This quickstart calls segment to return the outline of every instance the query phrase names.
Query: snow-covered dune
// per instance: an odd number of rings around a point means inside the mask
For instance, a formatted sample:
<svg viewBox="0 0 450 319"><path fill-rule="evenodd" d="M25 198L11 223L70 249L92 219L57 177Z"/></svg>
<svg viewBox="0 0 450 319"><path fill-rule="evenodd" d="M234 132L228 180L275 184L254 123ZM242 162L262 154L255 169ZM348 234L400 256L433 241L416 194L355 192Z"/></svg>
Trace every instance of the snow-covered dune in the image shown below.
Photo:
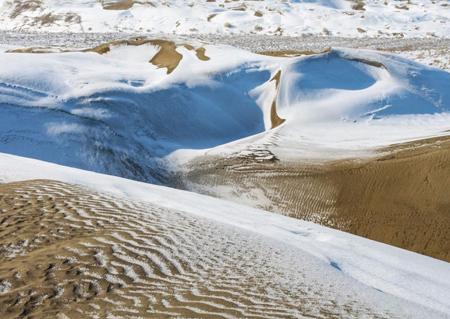
<svg viewBox="0 0 450 319"><path fill-rule="evenodd" d="M449 130L450 108L450 73L431 68L391 55L383 55L373 51L358 51L341 48L321 55L296 59L285 69L281 81L277 105L278 115L286 119L285 124L276 131L277 139L272 151L281 157L323 158L326 153L328 158L349 157L349 154L411 140L445 134Z"/></svg>
<svg viewBox="0 0 450 319"><path fill-rule="evenodd" d="M205 54L214 54L213 61L199 59L194 51L181 46L178 50L183 58L177 68L168 74L168 70L148 62L157 55L159 48L151 44L138 47L121 46L103 55L95 53L29 54L2 54L4 66L1 71L0 97L3 144L5 151L79 167L146 180L151 176L155 158L164 156L178 148L208 148L264 131L261 109L248 92L269 80L270 72L245 63L246 57L240 52L235 61L226 59L225 54L209 47Z"/></svg>
<svg viewBox="0 0 450 319"><path fill-rule="evenodd" d="M89 172L5 154L0 154L0 182L22 181L32 179L50 179L83 186L92 190L117 196L119 203L123 199L135 201L143 207L147 204L176 213L187 214L187 218L195 217L200 221L205 218L244 235L261 236L274 243L278 242L287 249L293 248L289 253L292 262L302 260L298 267L309 274L306 280L309 284L310 276L315 273L314 286L323 284L332 288L336 286L339 293L361 291L359 298L361 302L370 302L385 316L392 317L444 318L450 314L449 294L450 288L450 267L448 263L317 225L198 194L132 181L126 179ZM280 269L276 278L286 276L296 272L294 268ZM271 264L280 257L272 255L266 262ZM247 245L252 248L254 240L250 239ZM198 221L190 224L198 226ZM137 216L130 216L129 221Z"/></svg>
<svg viewBox="0 0 450 319"><path fill-rule="evenodd" d="M177 154L182 150L205 150L215 147L222 151L234 148L228 142L239 141L238 148L250 138L251 143L266 142L275 127L279 137L273 152L282 155L289 149L289 156L303 156L333 157L330 148L341 152L343 156L351 156L357 151L363 151L397 142L443 134L449 129L450 94L448 90L450 73L427 67L393 56L368 51L337 49L318 55L293 58L267 57L225 46L197 47L169 42L136 40L101 46L88 52L34 53L0 53L0 135L0 151L85 169L147 181L159 180L168 155Z"/></svg>
<svg viewBox="0 0 450 319"><path fill-rule="evenodd" d="M79 32L134 32L190 34L194 33L237 34L301 35L308 34L362 37L367 36L398 37L448 37L450 13L447 0L434 1L426 0L414 1L348 0L319 1L277 0L255 1L195 1L173 0L168 1L100 0L69 1L64 0L5 0L0 3L0 30Z"/></svg>

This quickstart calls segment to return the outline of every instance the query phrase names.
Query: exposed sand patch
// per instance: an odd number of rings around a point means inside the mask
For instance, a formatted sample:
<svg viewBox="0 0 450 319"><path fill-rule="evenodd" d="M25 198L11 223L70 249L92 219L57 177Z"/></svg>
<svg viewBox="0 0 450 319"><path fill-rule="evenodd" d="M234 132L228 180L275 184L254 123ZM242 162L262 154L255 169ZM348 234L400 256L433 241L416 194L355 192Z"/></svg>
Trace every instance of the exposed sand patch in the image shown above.
<svg viewBox="0 0 450 319"><path fill-rule="evenodd" d="M352 9L354 10L365 11L365 5L366 5L364 1L362 0L348 0L353 3L352 5Z"/></svg>
<svg viewBox="0 0 450 319"><path fill-rule="evenodd" d="M127 10L134 6L134 0L101 0L102 5L103 9L108 10Z"/></svg>
<svg viewBox="0 0 450 319"><path fill-rule="evenodd" d="M85 50L85 52L95 52L100 54L104 54L110 51L112 46L118 46L122 45L137 46L148 44L160 47L158 53L151 58L150 63L151 63L161 68L167 68L167 73L170 74L176 69L183 57L180 53L176 50L178 46L183 46L190 50L195 50L197 58L202 61L207 61L211 59L206 54L206 49L202 47L200 48L195 48L189 44L177 44L173 41L158 39L135 38L135 39L115 41L103 44L91 49Z"/></svg>
<svg viewBox="0 0 450 319"><path fill-rule="evenodd" d="M307 220L444 260L450 262L450 179L450 137L440 138L394 146L385 150L382 156L376 159L339 161L323 165L304 165L300 163L286 163L270 160L258 160L248 157L240 157L203 159L193 163L185 177L187 182L183 187L216 196L247 203L294 217ZM224 195L223 186L233 190ZM254 199L256 189L262 192Z"/></svg>
<svg viewBox="0 0 450 319"><path fill-rule="evenodd" d="M358 62L369 65L375 67L379 68L383 68L386 69L386 66L383 64L377 61L370 60L366 59L352 58L347 58L348 60Z"/></svg>
<svg viewBox="0 0 450 319"><path fill-rule="evenodd" d="M69 12L58 14L51 12L47 12L37 16L34 13L38 11L44 12L44 4L42 0L14 0L12 3L12 10L9 16L11 19L15 19L22 15L26 16L30 13L33 13L33 15L26 18L27 23L31 26L35 26L42 27L54 25L57 22L63 22L67 24L81 24L81 17L77 13Z"/></svg>
<svg viewBox="0 0 450 319"><path fill-rule="evenodd" d="M216 14L211 14L207 17L207 21L210 22L211 22L212 19L218 15Z"/></svg>
<svg viewBox="0 0 450 319"><path fill-rule="evenodd" d="M56 48L37 47L25 48L19 48L6 51L8 53L52 53L75 52L94 52L102 55L108 53L115 46L139 46L149 44L156 46L160 48L156 55L152 56L149 62L150 63L160 68L167 68L167 74L171 73L176 69L183 57L177 50L177 46L183 46L189 50L195 51L197 58L201 61L206 61L210 60L206 53L206 49L203 47L196 48L189 44L177 44L172 41L160 39L134 38L135 39L113 41L104 43L93 48L76 50Z"/></svg>
<svg viewBox="0 0 450 319"><path fill-rule="evenodd" d="M152 44L160 46L160 50L149 62L161 68L167 68L167 75L173 72L179 64L183 56L175 50L177 47L174 42L162 40L152 40Z"/></svg>
<svg viewBox="0 0 450 319"><path fill-rule="evenodd" d="M210 60L210 59L206 54L206 49L202 47L201 48L197 48L196 51L196 55L199 60L206 61Z"/></svg>
<svg viewBox="0 0 450 319"><path fill-rule="evenodd" d="M391 317L388 313L378 310L363 302L356 292L341 292L341 286L317 281L313 270L303 269L301 260L297 260L293 252L252 234L244 233L184 214L137 202L133 202L91 192L79 187L52 181L37 180L0 185L0 317L5 319L21 317L50 318L67 316L71 318L113 317L118 318L159 318L166 317L217 318L222 317L287 318L307 316L334 317Z"/></svg>
<svg viewBox="0 0 450 319"><path fill-rule="evenodd" d="M151 43L151 45L153 40L151 40L146 38L142 38L138 37L136 38L124 40L117 40L104 43L101 44L93 48L82 50L82 52L94 52L100 54L105 54L109 52L113 46L139 46ZM154 40L157 41L164 41L162 40Z"/></svg>
<svg viewBox="0 0 450 319"><path fill-rule="evenodd" d="M293 50L271 51L263 51L257 52L258 54L270 56L280 57L284 57L288 58L293 57L313 55L322 54L331 52L332 48L330 47L323 50L317 51L308 50L302 51ZM382 63L375 61L366 59L350 58L345 58L349 60L362 63L372 66L380 68L386 68Z"/></svg>
<svg viewBox="0 0 450 319"><path fill-rule="evenodd" d="M37 54L49 53L62 52L67 52L67 50L51 48L41 47L32 47L30 48L20 48L8 50L7 49L6 53L27 53L32 54L30 53Z"/></svg>
<svg viewBox="0 0 450 319"><path fill-rule="evenodd" d="M189 50L192 51L194 50L196 53L197 58L202 61L206 61L210 60L210 56L209 58L206 54L206 50L204 47L196 48L193 46L189 44L184 44L184 47Z"/></svg>

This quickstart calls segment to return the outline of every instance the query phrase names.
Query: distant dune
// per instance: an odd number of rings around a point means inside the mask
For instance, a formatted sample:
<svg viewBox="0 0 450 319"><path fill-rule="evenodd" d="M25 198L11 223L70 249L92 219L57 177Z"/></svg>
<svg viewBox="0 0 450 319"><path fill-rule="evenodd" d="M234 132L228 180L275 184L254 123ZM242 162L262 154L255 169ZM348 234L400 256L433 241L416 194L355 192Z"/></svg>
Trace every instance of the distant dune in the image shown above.
<svg viewBox="0 0 450 319"><path fill-rule="evenodd" d="M0 19L0 30L64 32L109 32L187 34L235 34L285 36L296 36L307 35L330 36L396 38L433 37L448 38L449 32L448 22L449 16L448 4L446 0L431 1L427 0L414 1L338 0L328 1L314 0L230 1L226 0L206 1L190 1L168 0L164 1L142 0L89 0L77 1L55 0L10 0L1 2Z"/></svg>

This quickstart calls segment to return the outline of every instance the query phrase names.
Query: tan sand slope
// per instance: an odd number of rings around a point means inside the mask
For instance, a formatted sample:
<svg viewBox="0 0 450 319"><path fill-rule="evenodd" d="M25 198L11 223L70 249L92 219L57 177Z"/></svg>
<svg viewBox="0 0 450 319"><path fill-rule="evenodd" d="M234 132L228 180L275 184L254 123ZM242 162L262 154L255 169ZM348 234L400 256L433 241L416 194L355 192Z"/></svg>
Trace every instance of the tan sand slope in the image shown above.
<svg viewBox="0 0 450 319"><path fill-rule="evenodd" d="M261 161L251 157L205 158L192 163L188 173L184 177L186 184L177 186L220 197L246 203L294 217L311 221L444 260L450 262L450 170L450 137L446 137L394 146L386 150L387 154L375 159L339 161L323 165L311 165L279 162L272 156L269 160Z"/></svg>
<svg viewBox="0 0 450 319"><path fill-rule="evenodd" d="M285 246L253 234L249 234L175 211L94 193L79 187L58 182L38 180L0 185L0 317L5 319L21 317L34 318L135 318L161 318L165 317L204 318L245 317L249 318L338 317L392 317L389 313L368 303L358 291L343 291L341 277L334 275L333 283L320 279L331 275L326 271L316 274L315 267L305 267L305 259Z"/></svg>

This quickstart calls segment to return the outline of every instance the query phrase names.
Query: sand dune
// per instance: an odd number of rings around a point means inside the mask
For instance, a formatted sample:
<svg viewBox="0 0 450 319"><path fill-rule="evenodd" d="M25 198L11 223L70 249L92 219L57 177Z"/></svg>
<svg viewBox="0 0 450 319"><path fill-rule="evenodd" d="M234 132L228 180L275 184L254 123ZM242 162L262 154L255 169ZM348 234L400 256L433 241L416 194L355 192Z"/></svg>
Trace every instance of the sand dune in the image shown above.
<svg viewBox="0 0 450 319"><path fill-rule="evenodd" d="M449 73L425 67L397 57L369 51L334 49L313 56L296 58L267 57L224 46L197 47L165 40L135 38L108 42L85 51L96 53L16 54L1 54L3 62L0 90L3 103L0 148L4 152L143 181L165 184L173 171L166 166L184 166L183 161L203 152L238 153L228 157L208 157L193 161L184 183L175 180L176 186L235 200L325 225L442 259L448 261L448 177L448 166L447 143L435 152L436 146L425 147L428 153L422 154L417 150L404 150L374 161L339 161L326 165L306 165L302 160L355 158L392 143L439 135L448 129ZM28 53L34 50L19 50Z"/></svg>
<svg viewBox="0 0 450 319"><path fill-rule="evenodd" d="M326 164L306 164L277 161L275 156L263 152L257 156L232 156L228 158L206 158L193 162L185 177L186 183L178 186L220 197L242 202L298 218L304 219L444 260L450 262L450 239L448 231L450 227L450 203L449 199L450 179L450 138L444 137L393 146L382 151L382 155L374 159L360 159L344 161L337 161Z"/></svg>
<svg viewBox="0 0 450 319"><path fill-rule="evenodd" d="M318 278L314 271L305 266L308 260L282 246L254 234L248 234L174 211L90 192L80 187L53 181L36 180L0 185L0 262L0 314L1 318L32 317L87 318L113 316L117 318L150 317L226 318L231 317L266 318L289 318L302 316L325 317L390 317L388 310L374 308L357 295L357 290L350 292L343 288L339 278L333 284ZM326 271L320 273L320 278L328 278Z"/></svg>

